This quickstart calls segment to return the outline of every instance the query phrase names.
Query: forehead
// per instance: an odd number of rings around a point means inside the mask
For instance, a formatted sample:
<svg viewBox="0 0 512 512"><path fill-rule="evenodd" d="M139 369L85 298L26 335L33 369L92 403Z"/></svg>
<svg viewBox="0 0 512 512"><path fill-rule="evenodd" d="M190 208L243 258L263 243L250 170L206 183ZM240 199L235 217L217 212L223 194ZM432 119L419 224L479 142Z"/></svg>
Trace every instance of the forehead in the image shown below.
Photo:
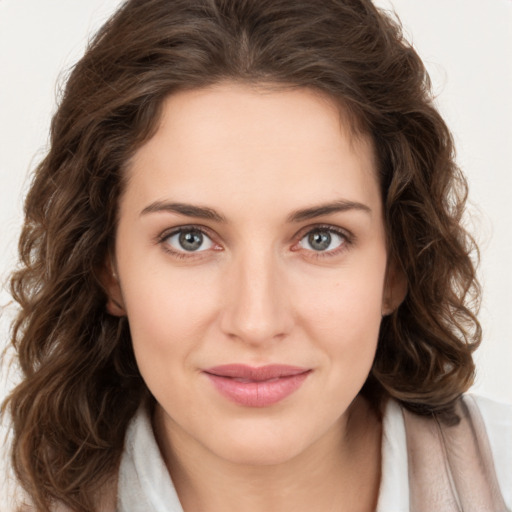
<svg viewBox="0 0 512 512"><path fill-rule="evenodd" d="M290 89L250 86L224 82L208 88L183 91L169 96L164 103L158 128L154 136L136 152L129 165L127 178L139 195L155 197L164 194L180 195L179 200L196 201L203 198L229 203L237 196L255 201L265 195L271 204L278 199L284 203L291 198L303 197L305 201L318 202L331 200L334 196L374 202L379 200L373 146L369 137L356 133L342 108L327 96L309 89Z"/></svg>

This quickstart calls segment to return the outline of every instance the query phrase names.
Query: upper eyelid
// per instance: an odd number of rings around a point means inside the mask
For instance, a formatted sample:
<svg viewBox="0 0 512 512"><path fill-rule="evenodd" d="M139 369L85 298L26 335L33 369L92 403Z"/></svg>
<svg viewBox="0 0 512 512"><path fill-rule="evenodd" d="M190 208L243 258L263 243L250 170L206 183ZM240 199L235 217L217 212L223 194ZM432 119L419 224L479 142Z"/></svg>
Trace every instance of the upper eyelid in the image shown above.
<svg viewBox="0 0 512 512"><path fill-rule="evenodd" d="M324 223L316 224L305 226L298 230L293 237L297 237L307 233L316 229L323 229L343 234L347 236L354 236L348 229ZM186 224L164 229L159 236L164 236L166 237L178 232L188 230L192 230L196 229L206 234L215 236L215 232L206 226L198 224Z"/></svg>
<svg viewBox="0 0 512 512"><path fill-rule="evenodd" d="M204 226L195 224L189 224L177 226L163 230L157 237L157 241L163 241L171 236L184 231L191 231L196 230L207 236L212 239L215 238L215 234L213 234L212 230Z"/></svg>
<svg viewBox="0 0 512 512"><path fill-rule="evenodd" d="M342 236L346 238L351 240L355 238L354 234L350 231L345 228L340 227L327 224L316 224L307 226L298 231L294 237L300 240L306 235L311 232L317 230L321 230L330 231Z"/></svg>

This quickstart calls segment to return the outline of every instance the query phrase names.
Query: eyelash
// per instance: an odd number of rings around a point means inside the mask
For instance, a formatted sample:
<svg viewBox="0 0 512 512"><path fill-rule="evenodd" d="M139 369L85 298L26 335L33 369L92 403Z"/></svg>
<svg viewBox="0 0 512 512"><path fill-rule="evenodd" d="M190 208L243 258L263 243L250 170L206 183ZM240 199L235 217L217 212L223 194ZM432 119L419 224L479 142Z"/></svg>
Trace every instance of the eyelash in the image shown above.
<svg viewBox="0 0 512 512"><path fill-rule="evenodd" d="M293 247L297 246L305 237L314 232L326 232L337 235L343 240L340 246L330 251L323 251L305 250L309 253L307 258L312 258L319 259L333 257L337 256L346 251L354 244L355 238L353 234L344 229L330 225L320 224L316 225L310 226L299 232L297 236L298 240ZM301 249L291 249L299 251Z"/></svg>
<svg viewBox="0 0 512 512"><path fill-rule="evenodd" d="M296 248L305 237L314 232L327 232L338 236L344 240L339 247L329 251L324 251L304 250L308 253L308 258L313 258L318 259L336 256L349 249L354 243L355 239L354 235L346 230L330 225L320 224L306 227L293 237L297 240L293 245L291 250L299 252L302 248ZM210 230L201 225L185 225L165 231L158 236L156 241L162 248L166 252L178 259L185 259L198 258L202 257L207 250L195 252L178 251L171 248L167 242L170 237L183 232L192 231L197 231L210 239L214 246L213 250L218 251L222 250L219 245L214 241L214 237Z"/></svg>
<svg viewBox="0 0 512 512"><path fill-rule="evenodd" d="M219 247L219 245L214 242L214 237L208 229L203 226L197 225L185 225L165 231L157 237L157 242L162 248L166 252L178 259L184 259L199 258L203 256L203 253L208 251L200 251L196 252L192 251L188 252L184 251L173 250L167 242L169 238L179 233L195 231L199 232L203 235L210 239L215 247ZM215 248L212 250L220 250Z"/></svg>

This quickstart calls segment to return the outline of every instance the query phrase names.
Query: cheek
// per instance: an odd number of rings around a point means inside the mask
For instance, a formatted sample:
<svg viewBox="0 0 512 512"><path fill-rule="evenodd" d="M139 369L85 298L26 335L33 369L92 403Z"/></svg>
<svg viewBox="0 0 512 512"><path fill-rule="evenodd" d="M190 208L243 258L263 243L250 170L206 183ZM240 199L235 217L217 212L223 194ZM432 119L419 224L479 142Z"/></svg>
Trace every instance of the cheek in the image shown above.
<svg viewBox="0 0 512 512"><path fill-rule="evenodd" d="M186 365L188 355L198 348L206 337L206 332L218 313L216 307L217 302L214 283L200 272L188 273L168 271L164 274L155 273L131 279L126 285L123 290L134 348L138 363L143 373L145 367L151 366L155 369L159 367L166 368L173 365Z"/></svg>
<svg viewBox="0 0 512 512"><path fill-rule="evenodd" d="M322 280L315 280L314 282L298 284L294 295L299 298L298 307L302 312L302 316L307 319L310 326L327 335L337 333L341 339L351 340L356 336L365 332L372 333L378 332L382 314L382 307L384 272L384 266L380 265L373 268L369 267L360 271L353 268L340 270L337 274Z"/></svg>
<svg viewBox="0 0 512 512"><path fill-rule="evenodd" d="M331 385L333 389L350 389L357 392L365 381L374 359L382 316L382 303L385 263L385 259L368 266L341 268L329 278L316 280L294 291L294 296L301 297L300 302L296 302L303 326L308 338L314 340L324 355L327 366L331 368L327 386Z"/></svg>
<svg viewBox="0 0 512 512"><path fill-rule="evenodd" d="M312 310L310 314L310 337L316 339L330 359L332 365L342 366L344 375L369 371L374 358L381 321L381 302L372 294L364 294L359 290L351 292L348 288L334 296L328 305L324 305Z"/></svg>
<svg viewBox="0 0 512 512"><path fill-rule="evenodd" d="M139 370L149 390L159 403L166 404L169 410L189 410L188 406L194 395L194 388L187 379L195 369L194 365L195 355L201 352L207 339L212 320L216 316L214 287L209 283L190 276L170 273L166 276L158 275L132 282L126 289L127 311L135 356Z"/></svg>

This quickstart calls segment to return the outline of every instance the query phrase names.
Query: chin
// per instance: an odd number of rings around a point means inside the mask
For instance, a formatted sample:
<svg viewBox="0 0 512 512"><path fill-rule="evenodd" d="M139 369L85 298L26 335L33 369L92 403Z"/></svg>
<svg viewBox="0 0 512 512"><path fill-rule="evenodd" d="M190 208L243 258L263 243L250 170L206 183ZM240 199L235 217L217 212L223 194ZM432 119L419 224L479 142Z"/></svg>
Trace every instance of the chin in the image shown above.
<svg viewBox="0 0 512 512"><path fill-rule="evenodd" d="M282 440L272 442L255 442L249 445L247 444L231 445L225 450L223 450L224 454L223 458L229 462L241 466L250 466L254 467L261 466L276 466L284 464L292 460L301 453L303 447L293 446L288 443L284 444Z"/></svg>
<svg viewBox="0 0 512 512"><path fill-rule="evenodd" d="M284 428L274 425L268 425L262 426L261 424L233 430L230 435L224 435L221 444L218 438L213 441L209 448L217 455L233 464L248 466L280 465L294 459L306 450L309 445L314 443L313 435L308 436L306 432L299 433L297 429Z"/></svg>

